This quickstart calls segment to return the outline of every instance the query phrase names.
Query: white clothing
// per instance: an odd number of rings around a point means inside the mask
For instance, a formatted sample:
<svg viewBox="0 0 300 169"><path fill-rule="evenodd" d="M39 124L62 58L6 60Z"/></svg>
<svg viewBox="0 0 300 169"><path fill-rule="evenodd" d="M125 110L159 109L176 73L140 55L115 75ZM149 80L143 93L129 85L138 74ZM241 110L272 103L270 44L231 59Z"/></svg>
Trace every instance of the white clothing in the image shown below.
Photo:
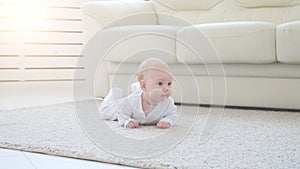
<svg viewBox="0 0 300 169"><path fill-rule="evenodd" d="M110 120L114 120L118 119L119 123L123 126L126 127L129 122L134 119L140 123L138 124L155 124L161 121L169 122L173 126L177 118L177 112L176 107L173 100L170 96L162 101L146 116L142 108L142 91L140 88L136 88L136 84L132 84L135 85L132 89L136 89L133 93L126 97L122 98L122 90L118 88L111 89L108 95L100 105L100 112L103 119Z"/></svg>
<svg viewBox="0 0 300 169"><path fill-rule="evenodd" d="M131 92L132 91L133 92L142 92L141 87L140 89L140 84L141 83L137 82L130 85Z"/></svg>
<svg viewBox="0 0 300 169"><path fill-rule="evenodd" d="M101 115L104 120L117 120L117 115L116 117L118 110L118 106L120 103L121 102L121 98L123 94L122 90L119 88L112 88L109 92L109 94L105 97L100 106L99 110Z"/></svg>

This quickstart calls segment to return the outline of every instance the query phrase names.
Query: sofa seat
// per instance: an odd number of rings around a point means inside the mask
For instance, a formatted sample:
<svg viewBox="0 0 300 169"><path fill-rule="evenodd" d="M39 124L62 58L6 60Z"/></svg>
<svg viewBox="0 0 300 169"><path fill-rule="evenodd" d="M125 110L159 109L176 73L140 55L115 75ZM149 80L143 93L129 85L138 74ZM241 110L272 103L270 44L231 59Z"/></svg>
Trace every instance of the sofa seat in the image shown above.
<svg viewBox="0 0 300 169"><path fill-rule="evenodd" d="M179 75L181 76L190 75L192 74L196 76L208 76L207 68L208 69L212 70L209 72L211 76L242 77L273 78L290 78L295 79L300 78L300 73L294 73L296 72L300 72L300 66L296 64L284 64L280 63L268 64L221 64L223 65L217 64L202 65L194 64L182 64L178 63L176 64L169 64L170 68L175 76ZM119 62L109 62L106 66L107 73L110 75L119 74L127 74L134 75L138 69L139 63L128 63L124 64ZM221 66L224 70L224 72L217 71Z"/></svg>

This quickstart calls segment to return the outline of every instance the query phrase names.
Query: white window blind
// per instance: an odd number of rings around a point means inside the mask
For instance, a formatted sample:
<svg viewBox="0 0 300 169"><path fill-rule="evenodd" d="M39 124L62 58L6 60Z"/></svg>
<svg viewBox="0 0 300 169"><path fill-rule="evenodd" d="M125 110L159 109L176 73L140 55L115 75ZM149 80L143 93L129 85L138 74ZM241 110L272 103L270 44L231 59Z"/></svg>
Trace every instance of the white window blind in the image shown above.
<svg viewBox="0 0 300 169"><path fill-rule="evenodd" d="M84 77L80 78L73 78L74 71L84 71L85 66L76 65L78 57L85 57L80 55L81 49L83 48L82 31L82 20L81 16L80 5L87 0L0 0L0 83L1 95L15 89L22 88L22 86L43 86L51 88L51 86L57 87L77 81L85 81Z"/></svg>

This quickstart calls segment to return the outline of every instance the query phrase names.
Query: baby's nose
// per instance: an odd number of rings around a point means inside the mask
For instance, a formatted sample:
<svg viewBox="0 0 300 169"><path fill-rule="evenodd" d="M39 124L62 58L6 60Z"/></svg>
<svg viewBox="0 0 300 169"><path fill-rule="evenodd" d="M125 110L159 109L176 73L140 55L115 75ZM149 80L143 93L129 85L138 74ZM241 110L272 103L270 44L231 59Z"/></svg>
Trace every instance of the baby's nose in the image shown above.
<svg viewBox="0 0 300 169"><path fill-rule="evenodd" d="M163 89L164 92L167 92L169 89L168 85L167 87L166 85Z"/></svg>

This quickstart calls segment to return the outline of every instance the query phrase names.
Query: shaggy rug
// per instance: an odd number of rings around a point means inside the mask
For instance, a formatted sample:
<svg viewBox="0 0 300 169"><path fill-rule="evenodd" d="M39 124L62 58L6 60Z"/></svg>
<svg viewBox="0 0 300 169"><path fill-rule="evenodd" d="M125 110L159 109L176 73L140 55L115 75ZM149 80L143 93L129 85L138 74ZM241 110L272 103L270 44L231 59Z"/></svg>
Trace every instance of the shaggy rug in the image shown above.
<svg viewBox="0 0 300 169"><path fill-rule="evenodd" d="M128 129L120 127L117 121L102 121L94 110L94 100L76 103L65 103L53 105L0 111L0 147L5 148L69 157L144 168L300 168L300 113L295 112L273 111L199 107L193 106L178 106L180 117L176 125L169 129L158 129L154 126L142 126L137 129Z"/></svg>

